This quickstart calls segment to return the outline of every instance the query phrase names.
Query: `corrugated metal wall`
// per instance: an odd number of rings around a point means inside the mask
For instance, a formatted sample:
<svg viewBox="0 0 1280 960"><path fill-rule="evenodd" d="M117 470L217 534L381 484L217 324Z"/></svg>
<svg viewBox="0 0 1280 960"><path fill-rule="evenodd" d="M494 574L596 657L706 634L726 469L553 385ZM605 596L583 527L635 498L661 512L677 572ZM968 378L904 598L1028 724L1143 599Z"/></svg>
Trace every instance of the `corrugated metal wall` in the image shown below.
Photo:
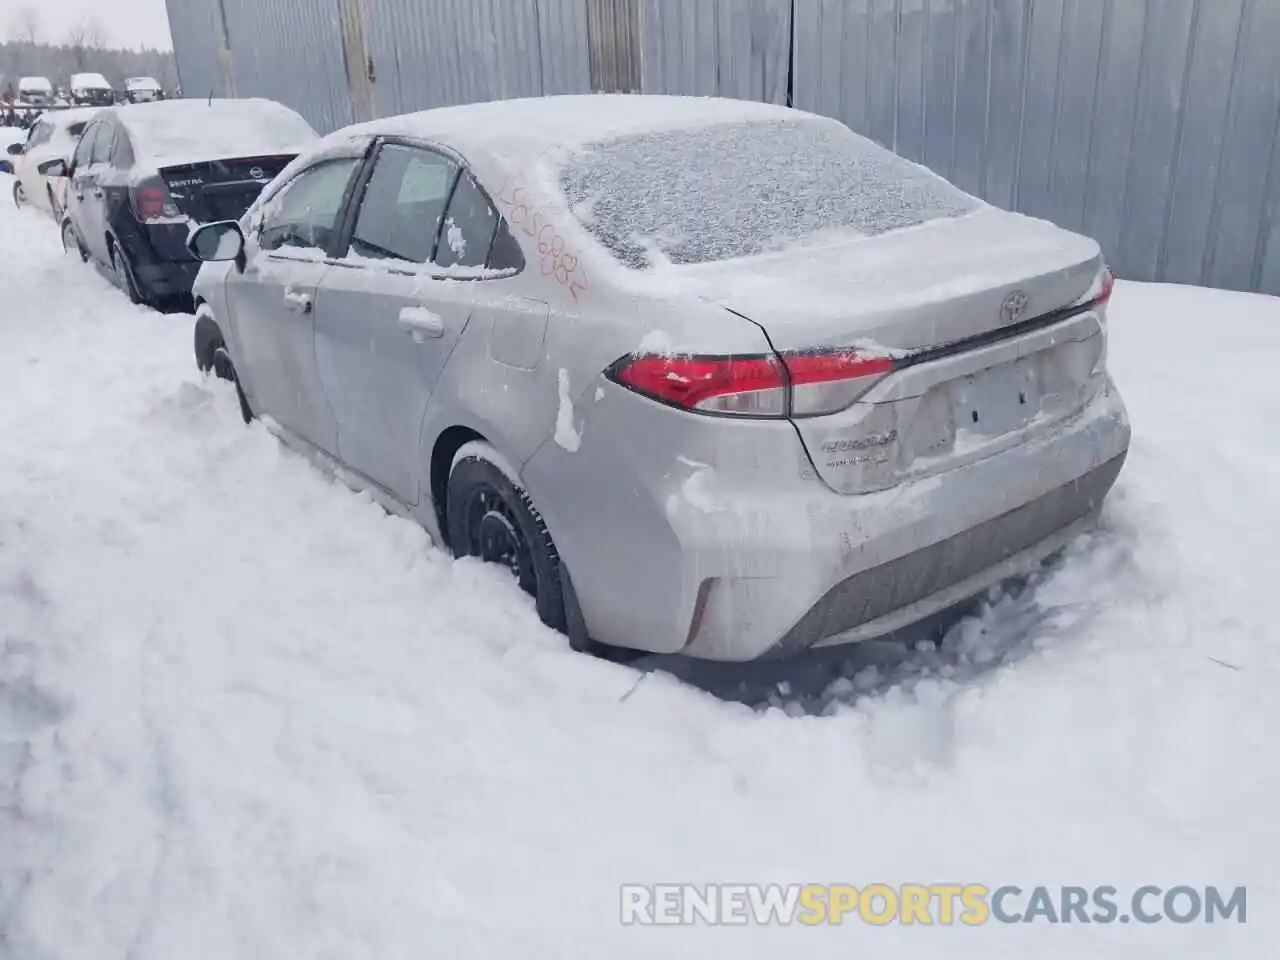
<svg viewBox="0 0 1280 960"><path fill-rule="evenodd" d="M1280 0L797 0L795 27L795 106L834 116L994 203L1040 216L1098 238L1120 275L1280 293Z"/></svg>
<svg viewBox="0 0 1280 960"><path fill-rule="evenodd" d="M211 90L270 96L297 108L322 130L344 125L355 115L344 58L341 10L358 10L372 77L372 111L383 114L500 97L589 91L595 62L597 87L630 83L637 57L642 91L743 97L793 105L837 118L988 199L1096 236L1121 276L1280 292L1280 0L168 0L179 75L188 96ZM232 76L222 78L217 51L219 1L225 10Z"/></svg>

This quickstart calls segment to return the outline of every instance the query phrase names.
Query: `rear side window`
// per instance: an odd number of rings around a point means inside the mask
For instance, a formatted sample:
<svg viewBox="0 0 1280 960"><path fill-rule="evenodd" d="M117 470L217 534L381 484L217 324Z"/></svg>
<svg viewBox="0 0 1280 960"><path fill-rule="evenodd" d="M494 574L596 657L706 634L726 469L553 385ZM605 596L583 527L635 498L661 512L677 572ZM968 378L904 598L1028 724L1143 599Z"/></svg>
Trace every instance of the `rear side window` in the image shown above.
<svg viewBox="0 0 1280 960"><path fill-rule="evenodd" d="M102 127L101 123L89 127L77 146L74 156L74 166L78 168L88 165L91 161L94 144Z"/></svg>
<svg viewBox="0 0 1280 960"><path fill-rule="evenodd" d="M351 244L352 252L363 257L394 259L423 264L431 260L457 170L456 164L445 156L425 149L389 144L380 149L361 203Z"/></svg>
<svg viewBox="0 0 1280 960"><path fill-rule="evenodd" d="M112 165L118 169L125 169L132 166L134 161L133 153L127 133L122 128L116 130L113 149L110 160Z"/></svg>
<svg viewBox="0 0 1280 960"><path fill-rule="evenodd" d="M324 162L308 169L290 181L264 204L261 229L258 242L261 249L274 250L282 247L328 249L338 230L338 219L349 183L360 161L352 157Z"/></svg>
<svg viewBox="0 0 1280 960"><path fill-rule="evenodd" d="M86 122L78 122L72 124L67 127L67 135L72 139L80 137L83 133L86 126Z"/></svg>
<svg viewBox="0 0 1280 960"><path fill-rule="evenodd" d="M487 263L499 217L492 204L469 172L464 171L459 178L445 215L435 262L440 266L484 267Z"/></svg>
<svg viewBox="0 0 1280 960"><path fill-rule="evenodd" d="M100 128L94 144L91 162L95 164L109 162L112 156L115 138L115 131L113 127L103 124Z"/></svg>
<svg viewBox="0 0 1280 960"><path fill-rule="evenodd" d="M27 144L28 149L42 145L50 140L52 131L50 125L44 122L38 122L32 129Z"/></svg>

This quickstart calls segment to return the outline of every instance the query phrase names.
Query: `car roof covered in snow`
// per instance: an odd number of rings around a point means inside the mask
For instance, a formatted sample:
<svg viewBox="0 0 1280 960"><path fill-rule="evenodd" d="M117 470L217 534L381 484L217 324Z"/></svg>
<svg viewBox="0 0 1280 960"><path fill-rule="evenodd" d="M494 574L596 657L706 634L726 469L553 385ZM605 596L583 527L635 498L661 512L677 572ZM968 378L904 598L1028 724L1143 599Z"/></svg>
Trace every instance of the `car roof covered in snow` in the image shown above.
<svg viewBox="0 0 1280 960"><path fill-rule="evenodd" d="M37 76L22 77L19 81L19 88L24 88L52 90L52 83L45 77Z"/></svg>
<svg viewBox="0 0 1280 960"><path fill-rule="evenodd" d="M101 73L79 73L71 75L70 80L70 85L72 89L110 89L110 84Z"/></svg>
<svg viewBox="0 0 1280 960"><path fill-rule="evenodd" d="M50 110L41 115L40 122L48 124L56 129L63 130L77 123L86 123L102 112L104 108L83 108L59 110Z"/></svg>
<svg viewBox="0 0 1280 960"><path fill-rule="evenodd" d="M157 89L161 86L154 78L145 76L135 77L126 79L126 87L129 89Z"/></svg>
<svg viewBox="0 0 1280 960"><path fill-rule="evenodd" d="M351 125L329 136L331 141L365 134L430 139L465 153L470 149L497 150L561 147L571 149L624 136L722 123L817 118L813 114L764 103L720 98L653 95L597 94L511 99L439 108Z"/></svg>
<svg viewBox="0 0 1280 960"><path fill-rule="evenodd" d="M316 141L317 134L300 115L276 101L259 98L239 99L182 99L123 105L112 108L129 133L137 159L160 167L247 157L296 154Z"/></svg>

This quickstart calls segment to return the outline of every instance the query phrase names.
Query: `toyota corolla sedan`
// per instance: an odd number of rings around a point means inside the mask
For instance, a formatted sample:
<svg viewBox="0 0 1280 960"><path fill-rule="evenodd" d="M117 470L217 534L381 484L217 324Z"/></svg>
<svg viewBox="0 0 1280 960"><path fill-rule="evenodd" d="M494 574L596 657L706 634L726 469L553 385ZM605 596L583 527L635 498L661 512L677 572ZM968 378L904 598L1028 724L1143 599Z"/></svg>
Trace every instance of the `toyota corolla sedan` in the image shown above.
<svg viewBox="0 0 1280 960"><path fill-rule="evenodd" d="M242 410L419 523L454 553L508 566L545 621L572 641L736 662L899 633L1038 565L1092 521L1122 468L1131 430L1106 366L1106 308L1113 282L1095 241L989 206L828 119L773 106L717 99L587 96L476 104L363 123L328 136L281 171L242 219L194 229L189 247L205 264L197 280L196 362L235 384Z"/></svg>

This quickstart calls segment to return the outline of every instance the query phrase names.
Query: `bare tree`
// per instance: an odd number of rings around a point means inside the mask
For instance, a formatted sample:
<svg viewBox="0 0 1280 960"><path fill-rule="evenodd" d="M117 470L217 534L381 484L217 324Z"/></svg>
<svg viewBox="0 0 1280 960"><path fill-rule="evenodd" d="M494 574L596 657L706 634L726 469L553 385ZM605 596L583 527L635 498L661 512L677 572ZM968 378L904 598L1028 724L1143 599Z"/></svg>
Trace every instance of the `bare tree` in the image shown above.
<svg viewBox="0 0 1280 960"><path fill-rule="evenodd" d="M67 34L66 44L70 49L77 71L84 71L88 64L90 51L101 50L105 45L105 34L101 22L95 17L90 17L76 23Z"/></svg>
<svg viewBox="0 0 1280 960"><path fill-rule="evenodd" d="M11 28L11 36L19 42L34 45L40 42L41 28L41 19L39 10L31 6L22 6L13 17Z"/></svg>

